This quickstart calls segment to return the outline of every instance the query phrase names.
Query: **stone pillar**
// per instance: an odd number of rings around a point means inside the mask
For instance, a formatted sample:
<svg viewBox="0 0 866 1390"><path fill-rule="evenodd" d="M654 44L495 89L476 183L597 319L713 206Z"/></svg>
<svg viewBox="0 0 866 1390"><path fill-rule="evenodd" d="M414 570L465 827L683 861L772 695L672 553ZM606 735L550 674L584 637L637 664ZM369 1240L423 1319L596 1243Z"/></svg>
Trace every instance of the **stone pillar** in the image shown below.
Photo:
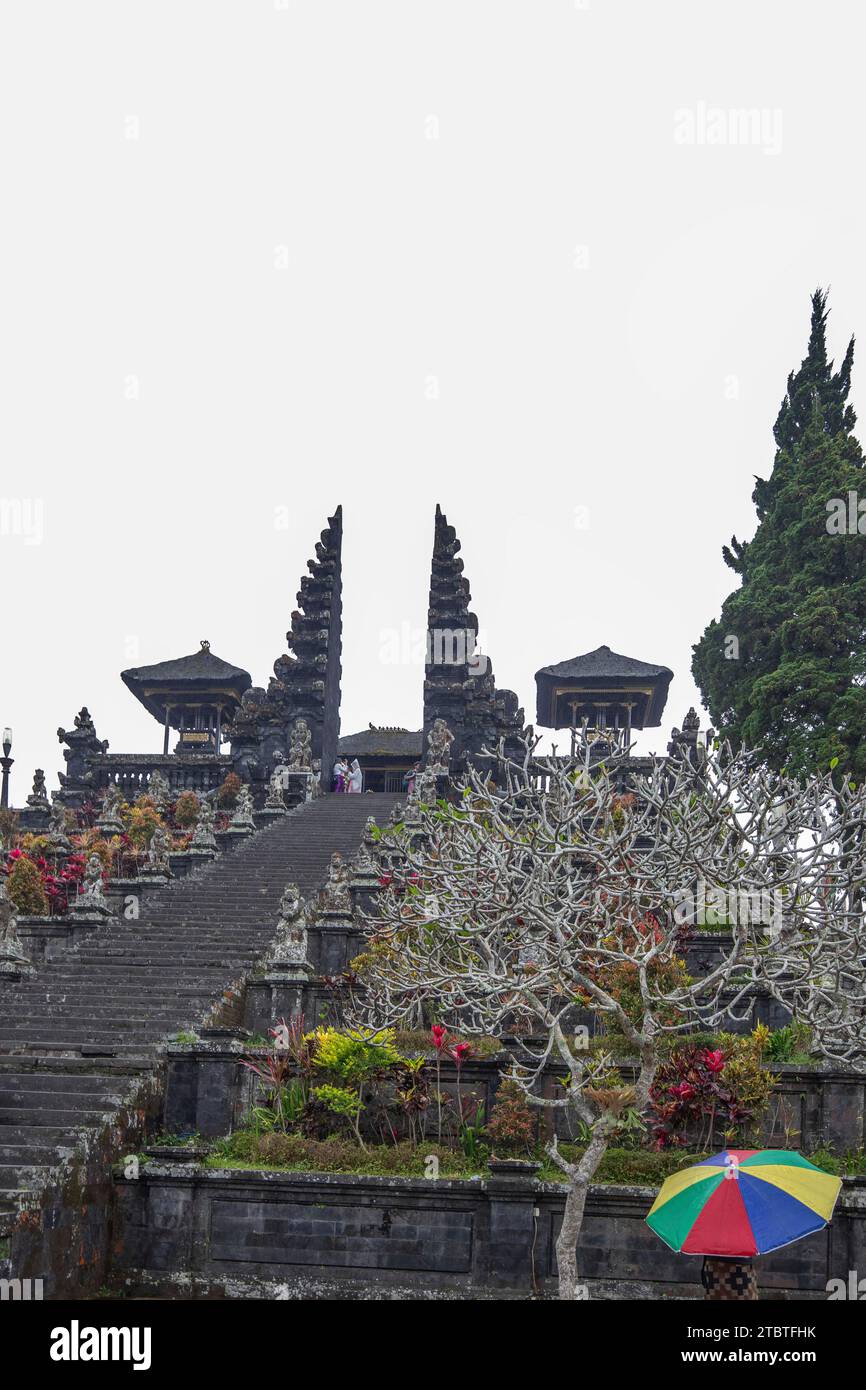
<svg viewBox="0 0 866 1390"><path fill-rule="evenodd" d="M251 1034L267 1036L269 1029L275 1026L280 1019L289 1020L305 1012L305 994L314 971L308 963L298 963L293 965L269 969L249 980L246 991L244 1023Z"/></svg>

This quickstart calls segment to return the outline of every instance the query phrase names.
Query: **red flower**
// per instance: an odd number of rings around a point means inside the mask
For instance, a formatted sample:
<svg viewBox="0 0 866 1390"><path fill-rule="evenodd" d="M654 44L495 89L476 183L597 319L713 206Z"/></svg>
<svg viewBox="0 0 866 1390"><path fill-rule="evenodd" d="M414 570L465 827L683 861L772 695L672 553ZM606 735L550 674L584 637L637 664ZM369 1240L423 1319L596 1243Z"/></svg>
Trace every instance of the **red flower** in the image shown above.
<svg viewBox="0 0 866 1390"><path fill-rule="evenodd" d="M670 1094L676 1096L681 1100L685 1100L691 1098L695 1093L695 1088L687 1082L683 1082L678 1085L669 1087Z"/></svg>
<svg viewBox="0 0 866 1390"><path fill-rule="evenodd" d="M434 1024L431 1029L433 1045L436 1051L440 1053L444 1050L446 1045L447 1030L443 1025Z"/></svg>
<svg viewBox="0 0 866 1390"><path fill-rule="evenodd" d="M701 1054L700 1059L709 1071L716 1074L722 1072L725 1066L725 1059L723 1051L719 1049L712 1051L708 1049Z"/></svg>
<svg viewBox="0 0 866 1390"><path fill-rule="evenodd" d="M459 1070L465 1060L471 1055L472 1049L471 1044L467 1042L459 1042L451 1050L450 1054Z"/></svg>
<svg viewBox="0 0 866 1390"><path fill-rule="evenodd" d="M378 884L383 887L390 887L392 880L392 874L382 874L378 880Z"/></svg>

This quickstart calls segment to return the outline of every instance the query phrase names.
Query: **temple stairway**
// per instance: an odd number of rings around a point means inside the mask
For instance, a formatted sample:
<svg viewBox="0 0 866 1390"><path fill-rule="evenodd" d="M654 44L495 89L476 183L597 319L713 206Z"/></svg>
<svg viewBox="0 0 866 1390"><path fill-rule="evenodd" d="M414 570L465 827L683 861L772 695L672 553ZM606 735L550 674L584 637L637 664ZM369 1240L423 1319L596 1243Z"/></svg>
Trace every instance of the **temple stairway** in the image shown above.
<svg viewBox="0 0 866 1390"><path fill-rule="evenodd" d="M362 796L329 796L304 804L226 854L145 900L138 920L111 920L100 926L73 952L41 966L32 980L0 986L0 1210L36 1204L41 1189L64 1179L58 1169L114 1124L117 1139L109 1147L122 1153L123 1107L135 1104L144 1082L154 1077L166 1042L180 1032L196 1029L230 986L240 986L274 935L280 897L286 884L295 880L307 899L324 883L332 851L355 854L368 815L383 824L400 797L375 793Z"/></svg>

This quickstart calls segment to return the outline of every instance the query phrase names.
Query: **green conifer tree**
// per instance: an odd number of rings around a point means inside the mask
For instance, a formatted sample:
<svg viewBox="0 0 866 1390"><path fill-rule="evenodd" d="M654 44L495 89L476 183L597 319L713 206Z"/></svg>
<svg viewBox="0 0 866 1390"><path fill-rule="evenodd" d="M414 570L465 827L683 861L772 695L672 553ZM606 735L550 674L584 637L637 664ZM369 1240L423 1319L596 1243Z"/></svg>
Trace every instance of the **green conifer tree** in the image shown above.
<svg viewBox="0 0 866 1390"><path fill-rule="evenodd" d="M774 430L777 449L770 479L757 479L753 494L759 523L752 541L723 547L723 558L742 579L741 586L724 601L720 618L710 623L694 650L692 671L714 722L722 735L762 751L770 765L796 774L836 767L859 780L866 774L866 476L862 452L853 432L856 417L849 401L854 344L853 337L838 372L828 358L826 345L827 293L819 289L813 294L809 350L798 372L791 374Z"/></svg>

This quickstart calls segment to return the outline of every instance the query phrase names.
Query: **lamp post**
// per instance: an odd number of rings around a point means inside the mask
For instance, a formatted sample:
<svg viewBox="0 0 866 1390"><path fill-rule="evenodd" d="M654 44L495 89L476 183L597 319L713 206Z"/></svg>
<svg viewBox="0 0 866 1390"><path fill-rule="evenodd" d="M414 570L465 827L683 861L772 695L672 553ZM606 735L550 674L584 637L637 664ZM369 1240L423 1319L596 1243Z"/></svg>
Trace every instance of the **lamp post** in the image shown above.
<svg viewBox="0 0 866 1390"><path fill-rule="evenodd" d="M0 790L0 808L8 809L8 794L9 772L14 760L10 756L12 740L12 729L8 727L3 730L2 746L3 750L3 756L0 760L0 767L2 767L2 790Z"/></svg>

